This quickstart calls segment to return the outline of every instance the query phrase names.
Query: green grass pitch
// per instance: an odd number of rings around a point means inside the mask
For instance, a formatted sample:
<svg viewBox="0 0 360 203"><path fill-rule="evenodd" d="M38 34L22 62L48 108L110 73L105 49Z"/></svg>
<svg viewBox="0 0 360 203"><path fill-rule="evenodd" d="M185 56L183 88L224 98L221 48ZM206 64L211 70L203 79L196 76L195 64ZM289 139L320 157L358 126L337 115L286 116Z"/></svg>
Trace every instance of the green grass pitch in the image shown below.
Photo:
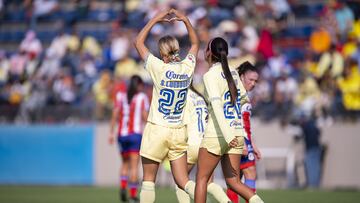
<svg viewBox="0 0 360 203"><path fill-rule="evenodd" d="M76 187L68 186L70 187L47 186L0 186L0 202L3 203L113 203L120 202L118 198L118 192L117 188L101 187ZM261 190L257 193L263 198L266 203L348 203L360 202L360 191L343 191L305 190ZM156 193L156 203L177 203L174 190L170 188L157 188ZM209 198L210 202L214 203L215 201Z"/></svg>

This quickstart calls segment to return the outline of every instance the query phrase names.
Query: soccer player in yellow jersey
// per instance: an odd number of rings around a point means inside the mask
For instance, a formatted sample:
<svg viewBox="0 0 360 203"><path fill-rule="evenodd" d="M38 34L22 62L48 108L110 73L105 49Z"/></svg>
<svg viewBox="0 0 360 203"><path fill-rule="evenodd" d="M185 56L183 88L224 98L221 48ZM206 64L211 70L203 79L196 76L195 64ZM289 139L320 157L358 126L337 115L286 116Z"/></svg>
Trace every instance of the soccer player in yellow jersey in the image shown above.
<svg viewBox="0 0 360 203"><path fill-rule="evenodd" d="M208 125L205 131L205 135L200 145L198 161L198 168L196 176L195 203L206 203L207 183L220 159L225 180L229 188L236 192L251 203L263 203L260 197L254 193L251 189L240 182L239 173L240 175L240 159L244 145L244 138L245 134L241 118L241 105L248 102L246 91L240 80L238 73L234 70L229 68L227 59L228 49L228 43L223 39L218 37L211 40L208 44L205 54L205 60L209 63L210 67L209 71L205 74L203 78L205 89L205 97L209 104L208 108L209 114Z"/></svg>
<svg viewBox="0 0 360 203"><path fill-rule="evenodd" d="M160 12L148 22L138 35L135 42L135 46L140 56L145 62L145 68L149 73L153 81L153 89L151 105L147 123L144 130L141 146L140 153L142 159L143 179L140 195L140 203L151 203L155 201L155 182L159 165L166 157L170 160L171 169L175 182L179 188L184 189L193 199L194 193L195 183L189 180L187 170L187 158L186 154L187 146L187 136L185 123L183 120L184 108L186 101L188 89L191 83L196 62L196 58L199 47L199 40L188 18L182 13L174 9ZM147 36L153 26L157 23L165 21L167 22L178 21L182 21L187 28L191 44L188 54L184 60L181 60L179 56L179 43L173 36L165 36L160 39L158 44L160 53L162 60L151 54L145 44Z"/></svg>
<svg viewBox="0 0 360 203"><path fill-rule="evenodd" d="M207 121L208 113L207 104L205 100L201 94L191 85L188 93L186 107L185 119L187 124L188 140L187 161L189 174L194 167L198 160L198 153L200 144L205 132ZM207 186L208 192L213 195L216 200L221 203L227 203L231 200L227 196L222 187L217 184L213 183L213 176L211 176ZM190 198L188 194L184 191L176 187L176 192L177 198L179 203L190 203Z"/></svg>

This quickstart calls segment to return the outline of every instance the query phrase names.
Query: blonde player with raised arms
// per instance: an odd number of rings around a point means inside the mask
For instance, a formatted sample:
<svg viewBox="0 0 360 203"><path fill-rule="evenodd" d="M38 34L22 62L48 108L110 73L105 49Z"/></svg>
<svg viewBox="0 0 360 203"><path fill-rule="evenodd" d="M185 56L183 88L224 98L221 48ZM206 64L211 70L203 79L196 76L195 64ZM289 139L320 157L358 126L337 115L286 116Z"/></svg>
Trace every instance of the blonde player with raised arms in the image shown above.
<svg viewBox="0 0 360 203"><path fill-rule="evenodd" d="M239 173L240 175L240 159L244 144L244 139L245 133L242 125L241 116L241 105L247 103L248 99L246 95L246 91L241 82L237 71L229 68L227 59L228 49L227 42L223 39L218 37L211 40L208 44L205 54L205 60L209 63L210 67L209 71L205 74L203 78L205 89L205 97L210 105L208 106L209 116L208 125L205 131L205 135L200 145L198 161L198 168L196 176L195 203L206 203L207 183L216 166L220 160L224 177L228 187L247 200L251 203L263 203L260 197L253 192L250 188L240 182Z"/></svg>
<svg viewBox="0 0 360 203"><path fill-rule="evenodd" d="M188 142L187 159L188 169L189 174L193 168L198 160L198 153L201 141L204 136L205 129L206 129L208 114L207 104L203 96L191 85L188 92L188 96L186 106L186 112L185 114L187 122ZM213 177L212 175L207 186L208 193L212 194L217 201L221 203L227 203L231 201L227 196L222 187L217 184L213 182ZM177 198L179 203L190 203L190 198L188 194L184 191L176 187L176 192Z"/></svg>
<svg viewBox="0 0 360 203"><path fill-rule="evenodd" d="M145 62L145 68L149 73L153 81L153 91L150 110L146 126L143 134L140 153L142 161L143 175L143 180L140 195L140 203L150 203L155 202L155 182L159 165L166 157L170 160L171 169L175 182L179 188L184 189L192 198L194 194L195 183L188 178L187 167L187 158L186 154L187 146L187 136L185 123L183 119L184 110L188 89L191 83L196 63L196 58L199 47L199 40L188 18L184 14L174 9L160 12L148 22L138 35L135 42L135 46L140 56ZM179 56L179 45L177 39L171 36L165 36L160 39L158 44L160 53L162 60L151 54L145 44L147 36L153 26L157 23L167 21L165 22L182 21L187 28L191 44L188 54L184 60L181 60ZM170 20L170 15L175 15Z"/></svg>

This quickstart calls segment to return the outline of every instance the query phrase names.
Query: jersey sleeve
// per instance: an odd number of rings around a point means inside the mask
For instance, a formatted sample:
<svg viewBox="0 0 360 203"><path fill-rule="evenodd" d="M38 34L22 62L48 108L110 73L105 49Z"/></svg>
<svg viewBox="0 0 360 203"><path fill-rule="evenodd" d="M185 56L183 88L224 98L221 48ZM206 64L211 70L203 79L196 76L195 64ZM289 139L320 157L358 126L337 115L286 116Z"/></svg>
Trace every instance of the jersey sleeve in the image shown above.
<svg viewBox="0 0 360 203"><path fill-rule="evenodd" d="M125 99L124 97L124 93L118 92L115 97L114 103L114 107L117 108L121 108L122 105L121 105L124 99Z"/></svg>
<svg viewBox="0 0 360 203"><path fill-rule="evenodd" d="M214 78L210 76L212 75L204 75L204 84L213 110L221 131L227 143L230 143L235 137L234 133L232 131L229 127L228 122L225 117L223 109L224 109L222 100L221 99L221 92L219 88L219 85L214 81L218 81Z"/></svg>
<svg viewBox="0 0 360 203"><path fill-rule="evenodd" d="M153 82L157 81L157 75L161 68L165 66L164 65L165 63L161 60L153 55L154 54L149 53L145 61L145 65L144 66L145 68L149 73L152 79L156 81Z"/></svg>
<svg viewBox="0 0 360 203"><path fill-rule="evenodd" d="M251 115L251 111L252 107L250 103L245 103L245 104L241 106L241 110L243 121L243 123L244 129L247 135L249 141L251 142L252 137L251 128L251 123L250 119Z"/></svg>

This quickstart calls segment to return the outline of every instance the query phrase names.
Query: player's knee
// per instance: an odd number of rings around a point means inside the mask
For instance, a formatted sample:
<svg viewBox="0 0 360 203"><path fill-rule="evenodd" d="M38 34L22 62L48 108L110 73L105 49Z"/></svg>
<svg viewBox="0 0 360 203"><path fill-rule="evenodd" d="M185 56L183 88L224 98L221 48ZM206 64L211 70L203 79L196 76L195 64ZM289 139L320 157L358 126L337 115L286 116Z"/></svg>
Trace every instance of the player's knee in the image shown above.
<svg viewBox="0 0 360 203"><path fill-rule="evenodd" d="M234 188L235 186L236 185L240 183L240 179L238 178L232 177L234 178L226 178L225 181L228 187L230 188Z"/></svg>
<svg viewBox="0 0 360 203"><path fill-rule="evenodd" d="M243 170L243 175L244 173L245 178L252 179L256 179L256 169L255 167L251 167L245 170Z"/></svg>

